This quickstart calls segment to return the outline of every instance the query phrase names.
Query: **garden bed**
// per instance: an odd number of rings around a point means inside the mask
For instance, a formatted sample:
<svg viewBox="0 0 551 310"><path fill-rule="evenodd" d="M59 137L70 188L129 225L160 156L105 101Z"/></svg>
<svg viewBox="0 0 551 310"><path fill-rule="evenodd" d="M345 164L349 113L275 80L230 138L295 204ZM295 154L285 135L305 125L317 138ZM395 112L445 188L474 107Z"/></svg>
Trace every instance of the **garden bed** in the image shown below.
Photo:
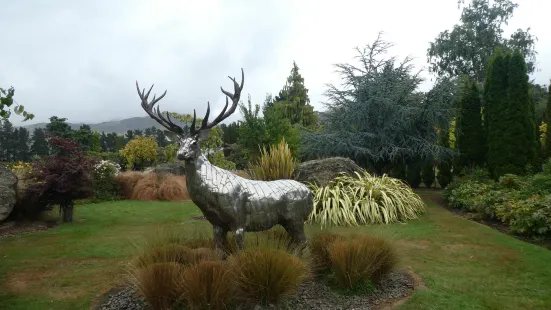
<svg viewBox="0 0 551 310"><path fill-rule="evenodd" d="M484 225L493 229L511 236L522 241L543 247L551 250L551 238L541 239L535 239L533 238L515 234L511 230L509 225L498 220L494 220L482 219L476 217L476 213L470 212L460 209L455 208L450 204L445 201L442 197L431 196L427 196L431 200L456 215L464 218L478 223Z"/></svg>
<svg viewBox="0 0 551 310"><path fill-rule="evenodd" d="M279 306L271 306L267 307L255 306L251 306L250 309L258 310L277 309L330 310L359 309L388 309L408 298L416 288L422 287L422 283L416 283L416 277L407 271L395 271L384 277L374 290L369 293L362 295L345 295L335 292L328 284L323 281L310 280L303 283L298 289L296 294L290 296ZM145 310L149 309L144 299L138 295L135 289L130 286L115 287L99 298L92 310L118 310L122 309L135 310Z"/></svg>
<svg viewBox="0 0 551 310"><path fill-rule="evenodd" d="M49 221L25 222L16 222L14 221L4 222L0 224L0 239L9 237L22 235L47 230L55 227L59 225L58 221L51 220Z"/></svg>

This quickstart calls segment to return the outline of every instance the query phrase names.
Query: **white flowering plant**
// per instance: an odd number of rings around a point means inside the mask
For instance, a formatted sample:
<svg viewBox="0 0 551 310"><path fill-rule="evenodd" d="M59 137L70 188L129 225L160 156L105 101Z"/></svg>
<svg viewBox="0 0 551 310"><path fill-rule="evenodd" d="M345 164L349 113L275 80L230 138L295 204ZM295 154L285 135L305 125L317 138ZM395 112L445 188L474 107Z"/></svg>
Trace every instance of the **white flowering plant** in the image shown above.
<svg viewBox="0 0 551 310"><path fill-rule="evenodd" d="M100 200L98 201L108 200L112 200L117 199L118 195L117 187L115 177L120 173L121 169L120 165L114 162L107 160L102 160L95 165L93 173L94 187L94 200Z"/></svg>

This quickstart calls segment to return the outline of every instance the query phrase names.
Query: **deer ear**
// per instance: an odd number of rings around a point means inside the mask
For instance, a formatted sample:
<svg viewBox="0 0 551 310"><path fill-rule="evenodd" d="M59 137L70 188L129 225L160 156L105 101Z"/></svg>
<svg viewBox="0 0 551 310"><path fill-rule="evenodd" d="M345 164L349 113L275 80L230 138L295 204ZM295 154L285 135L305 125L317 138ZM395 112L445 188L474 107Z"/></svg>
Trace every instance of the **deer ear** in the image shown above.
<svg viewBox="0 0 551 310"><path fill-rule="evenodd" d="M208 139L210 135L210 129L201 129L198 134L198 140L201 141Z"/></svg>

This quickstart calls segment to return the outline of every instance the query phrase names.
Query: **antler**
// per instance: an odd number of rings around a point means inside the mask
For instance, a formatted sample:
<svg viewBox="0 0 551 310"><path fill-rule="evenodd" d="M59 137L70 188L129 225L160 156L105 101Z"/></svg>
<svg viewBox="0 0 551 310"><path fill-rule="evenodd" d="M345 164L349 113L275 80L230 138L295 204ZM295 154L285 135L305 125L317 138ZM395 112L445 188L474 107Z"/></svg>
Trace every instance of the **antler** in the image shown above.
<svg viewBox="0 0 551 310"><path fill-rule="evenodd" d="M148 102L148 97L154 85L153 84L146 94L144 88L141 92L137 80L136 85L138 93L141 99L141 104L142 108L146 111L149 116L155 120L164 127L170 131L180 135L184 134L184 130L179 126L173 123L168 112L166 112L166 119L162 114L158 105L154 111L154 105L159 101L166 95L167 91L166 91L157 99L155 94L151 102ZM154 112L155 110L156 114Z"/></svg>
<svg viewBox="0 0 551 310"><path fill-rule="evenodd" d="M221 91L226 95L226 101L225 106L220 114L209 124L208 119L210 112L210 103L208 102L207 106L207 110L205 116L199 129L196 129L196 112L194 108L193 120L190 129L190 134L193 135L197 134L200 130L209 129L215 126L228 117L236 110L244 83L244 72L241 68L242 74L242 79L241 84L238 84L234 78L227 76L234 82L234 94L226 91L221 87ZM229 102L228 99L232 99L232 106L227 110Z"/></svg>

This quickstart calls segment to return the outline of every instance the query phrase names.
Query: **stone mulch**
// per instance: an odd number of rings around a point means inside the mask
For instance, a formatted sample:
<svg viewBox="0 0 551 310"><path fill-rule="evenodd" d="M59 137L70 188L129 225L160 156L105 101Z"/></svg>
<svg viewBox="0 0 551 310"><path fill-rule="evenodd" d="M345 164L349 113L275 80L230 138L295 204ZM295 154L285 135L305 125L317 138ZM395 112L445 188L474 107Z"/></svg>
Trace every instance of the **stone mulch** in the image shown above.
<svg viewBox="0 0 551 310"><path fill-rule="evenodd" d="M18 236L26 234L33 233L50 229L55 227L60 224L56 221L49 221L27 222L17 222L12 221L0 223L0 239L9 237Z"/></svg>
<svg viewBox="0 0 551 310"><path fill-rule="evenodd" d="M364 295L348 296L340 294L331 289L327 284L321 281L307 281L300 286L296 294L288 297L281 305L268 307L254 306L239 309L264 310L285 310L289 309L314 310L371 310L392 309L394 306L408 298L416 287L422 285L416 283L415 276L406 271L395 271L383 278L380 283L371 293ZM130 286L113 289L100 298L97 305L93 310L145 310L149 309L144 299L138 295L135 289Z"/></svg>

